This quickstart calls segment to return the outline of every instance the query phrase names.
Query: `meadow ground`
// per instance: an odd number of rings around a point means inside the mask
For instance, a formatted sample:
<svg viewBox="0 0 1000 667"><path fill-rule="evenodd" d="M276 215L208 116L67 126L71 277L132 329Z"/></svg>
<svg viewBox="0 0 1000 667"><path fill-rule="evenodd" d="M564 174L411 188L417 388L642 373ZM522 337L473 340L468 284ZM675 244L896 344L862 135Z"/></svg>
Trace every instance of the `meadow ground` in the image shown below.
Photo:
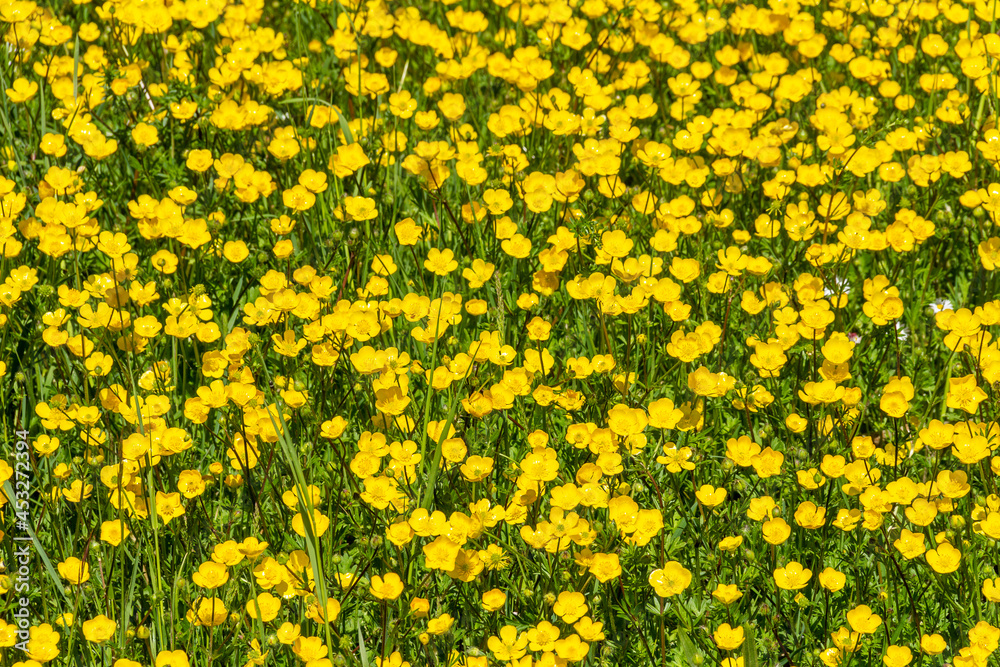
<svg viewBox="0 0 1000 667"><path fill-rule="evenodd" d="M997 0L757 0L367 0L301 3L266 0L0 0L0 406L4 443L0 448L0 667L303 667L812 666L989 665L1000 643L1000 346L1000 230Z"/></svg>

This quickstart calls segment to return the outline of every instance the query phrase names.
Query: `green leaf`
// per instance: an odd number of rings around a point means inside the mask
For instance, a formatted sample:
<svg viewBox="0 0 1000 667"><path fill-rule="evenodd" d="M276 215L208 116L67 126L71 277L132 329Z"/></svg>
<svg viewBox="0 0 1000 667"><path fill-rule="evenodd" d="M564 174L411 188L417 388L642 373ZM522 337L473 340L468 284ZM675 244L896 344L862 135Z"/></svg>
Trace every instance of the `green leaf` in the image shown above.
<svg viewBox="0 0 1000 667"><path fill-rule="evenodd" d="M687 664L695 664L698 652L692 641L688 635L682 628L678 628L677 631L678 640L680 647L681 653Z"/></svg>
<svg viewBox="0 0 1000 667"><path fill-rule="evenodd" d="M355 142L346 118L344 114L340 113L337 113L340 126L343 132L346 139L346 143L351 144Z"/></svg>
<svg viewBox="0 0 1000 667"><path fill-rule="evenodd" d="M360 626L358 627L359 649L362 667L369 667L369 663L368 656L366 648L362 634Z"/></svg>
<svg viewBox="0 0 1000 667"><path fill-rule="evenodd" d="M760 663L756 643L754 626L748 623L744 627L745 637L745 641L743 645L743 651L744 667L759 667Z"/></svg>
<svg viewBox="0 0 1000 667"><path fill-rule="evenodd" d="M55 590L59 592L64 599L68 600L60 577L53 566L51 561L29 522L26 526L26 530L33 544L35 551L42 560L46 571L53 583ZM17 506L15 493L9 481L5 481L3 487L4 491L12 508Z"/></svg>

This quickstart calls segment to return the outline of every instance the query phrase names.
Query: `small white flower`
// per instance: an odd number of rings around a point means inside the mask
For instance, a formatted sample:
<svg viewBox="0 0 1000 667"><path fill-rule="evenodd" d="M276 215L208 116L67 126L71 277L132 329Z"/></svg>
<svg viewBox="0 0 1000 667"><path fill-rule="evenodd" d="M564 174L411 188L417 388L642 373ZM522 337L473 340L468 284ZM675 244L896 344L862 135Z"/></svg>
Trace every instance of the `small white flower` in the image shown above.
<svg viewBox="0 0 1000 667"><path fill-rule="evenodd" d="M850 294L851 288L849 281L845 278L839 278L833 281L833 287L824 289L824 296L827 297L844 294Z"/></svg>
<svg viewBox="0 0 1000 667"><path fill-rule="evenodd" d="M940 298L932 302L929 306L933 314L939 313L945 310L953 310L953 303L946 299Z"/></svg>
<svg viewBox="0 0 1000 667"><path fill-rule="evenodd" d="M907 340L909 333L908 329L904 326L902 322L898 321L894 324L900 340Z"/></svg>

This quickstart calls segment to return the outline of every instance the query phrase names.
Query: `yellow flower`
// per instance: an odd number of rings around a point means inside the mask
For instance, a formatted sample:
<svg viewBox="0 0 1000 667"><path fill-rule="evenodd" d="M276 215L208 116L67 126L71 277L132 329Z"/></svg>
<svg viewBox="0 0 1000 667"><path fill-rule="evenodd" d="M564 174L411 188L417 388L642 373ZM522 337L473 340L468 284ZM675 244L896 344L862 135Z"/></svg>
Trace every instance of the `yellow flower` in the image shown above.
<svg viewBox="0 0 1000 667"><path fill-rule="evenodd" d="M90 573L88 564L75 557L71 557L58 564L57 569L60 575L72 584L77 585L87 582L90 578Z"/></svg>
<svg viewBox="0 0 1000 667"><path fill-rule="evenodd" d="M589 652L589 644L582 641L578 635L572 634L565 638L557 640L554 644L555 652L559 658L568 662L578 662L583 660Z"/></svg>
<svg viewBox="0 0 1000 667"><path fill-rule="evenodd" d="M382 577L377 575L372 578L370 590L373 596L382 600L395 600L402 593L404 586L399 576L394 573L389 573Z"/></svg>
<svg viewBox="0 0 1000 667"><path fill-rule="evenodd" d="M895 645L891 645L887 647L885 655L883 657L883 664L887 667L905 667L911 663L913 658L912 652L909 647Z"/></svg>
<svg viewBox="0 0 1000 667"><path fill-rule="evenodd" d="M157 490L155 498L155 503L156 513L163 521L165 525L175 518L185 514L185 508L180 504L180 493L164 493Z"/></svg>
<svg viewBox="0 0 1000 667"><path fill-rule="evenodd" d="M474 455L469 457L461 467L460 470L466 481L473 482L479 482L486 478L493 471L494 465L494 460L490 457L482 457Z"/></svg>
<svg viewBox="0 0 1000 667"><path fill-rule="evenodd" d="M609 410L608 415L608 426L615 434L625 437L631 436L642 432L648 423L648 419L645 412L639 408L633 409L623 404L618 404Z"/></svg>
<svg viewBox="0 0 1000 667"><path fill-rule="evenodd" d="M444 613L437 617L433 618L428 621L427 632L433 635L441 635L448 631L453 626L455 618L446 613Z"/></svg>
<svg viewBox="0 0 1000 667"><path fill-rule="evenodd" d="M848 628L842 626L836 631L831 634L831 638L835 646L839 649L847 651L854 651L858 646L861 640L861 633L849 630Z"/></svg>
<svg viewBox="0 0 1000 667"><path fill-rule="evenodd" d="M311 532L316 537L321 537L329 527L330 523L330 519L323 514L318 509L313 509L311 525ZM304 515L300 512L295 515L292 520L292 530L301 537L306 537L306 528Z"/></svg>
<svg viewBox="0 0 1000 667"><path fill-rule="evenodd" d="M453 250L446 248L442 250L433 247L428 253L427 258L423 264L426 269L439 276L444 276L455 270L458 266L458 262L454 258Z"/></svg>
<svg viewBox="0 0 1000 667"><path fill-rule="evenodd" d="M84 622L82 625L82 631L86 640L93 643L102 643L112 638L117 627L117 623L102 614L94 618Z"/></svg>
<svg viewBox="0 0 1000 667"><path fill-rule="evenodd" d="M925 634L921 636L920 645L921 651L928 655L939 655L948 647L942 635L936 634L929 635Z"/></svg>
<svg viewBox="0 0 1000 667"><path fill-rule="evenodd" d="M670 561L661 569L654 570L649 576L649 583L659 597L672 597L682 592L690 586L693 574L676 561Z"/></svg>
<svg viewBox="0 0 1000 667"><path fill-rule="evenodd" d="M736 584L724 584L720 583L712 593L713 597L723 604L728 605L743 597L743 593L738 588Z"/></svg>
<svg viewBox="0 0 1000 667"><path fill-rule="evenodd" d="M335 622L341 611L341 606L340 602L333 598L328 598L326 603L325 608L316 601L310 604L306 614L307 618L317 623L331 623Z"/></svg>
<svg viewBox="0 0 1000 667"><path fill-rule="evenodd" d="M531 453L521 461L520 467L527 480L541 482L545 482L552 481L558 475L559 467L559 463L553 450L547 448L543 451Z"/></svg>
<svg viewBox="0 0 1000 667"><path fill-rule="evenodd" d="M448 120L454 121L460 118L465 112L467 107L462 95L455 93L445 93L442 98L438 103L438 107Z"/></svg>
<svg viewBox="0 0 1000 667"><path fill-rule="evenodd" d="M842 573L830 567L828 567L819 574L818 579L821 585L826 589L832 592L838 592L843 588L846 582L846 576Z"/></svg>
<svg viewBox="0 0 1000 667"><path fill-rule="evenodd" d="M743 535L730 535L719 540L719 551L724 551L728 553L732 553L743 546Z"/></svg>
<svg viewBox="0 0 1000 667"><path fill-rule="evenodd" d="M380 656L375 656L375 661L376 667L411 667L410 663L403 660L402 654L398 651L394 651L393 653L383 660Z"/></svg>
<svg viewBox="0 0 1000 667"><path fill-rule="evenodd" d="M277 638L280 643L287 645L294 645L301 635L301 626L298 624L293 624L289 622L284 622L276 633Z"/></svg>
<svg viewBox="0 0 1000 667"><path fill-rule="evenodd" d="M717 488L710 485L702 485L695 495L697 499L701 504L710 509L715 507L723 503L727 497L727 493L726 489L721 487Z"/></svg>
<svg viewBox="0 0 1000 667"><path fill-rule="evenodd" d="M689 283L698 278L701 272L700 264L697 259L674 257L671 262L669 270L672 276L685 283Z"/></svg>
<svg viewBox="0 0 1000 667"><path fill-rule="evenodd" d="M472 263L471 268L464 269L462 275L468 282L470 288L475 289L481 287L492 278L495 269L495 265L484 261L480 259L475 259Z"/></svg>
<svg viewBox="0 0 1000 667"><path fill-rule="evenodd" d="M843 652L839 648L831 647L820 652L819 657L822 663L828 667L836 667L844 662Z"/></svg>
<svg viewBox="0 0 1000 667"><path fill-rule="evenodd" d="M595 576L601 584L619 576L622 572L619 561L619 556L616 554L608 554L600 553L595 555L588 571Z"/></svg>
<svg viewBox="0 0 1000 667"><path fill-rule="evenodd" d="M229 241L224 244L222 253L224 258L231 263L240 263L249 256L249 250L245 242L241 240Z"/></svg>
<svg viewBox="0 0 1000 667"><path fill-rule="evenodd" d="M410 246L415 245L421 238L423 231L423 227L419 226L410 218L405 218L394 225L394 231L398 241L401 245Z"/></svg>
<svg viewBox="0 0 1000 667"><path fill-rule="evenodd" d="M194 149L189 152L186 159L185 166L189 169L196 172L205 172L213 166L214 159L210 150L204 149Z"/></svg>
<svg viewBox="0 0 1000 667"><path fill-rule="evenodd" d="M823 527L826 521L826 507L818 507L810 501L804 501L799 506L796 511L794 516L796 523L800 526L809 530L814 530Z"/></svg>
<svg viewBox="0 0 1000 667"><path fill-rule="evenodd" d="M265 623L272 621L276 618L281 607L281 599L267 592L262 592L246 603L246 611L251 618L257 619Z"/></svg>
<svg viewBox="0 0 1000 667"><path fill-rule="evenodd" d="M525 655L528 642L528 638L526 634L518 634L517 629L511 625L505 625L500 630L499 637L495 636L491 636L488 640L487 644L489 649L493 654L495 659L499 661L510 661L517 660Z"/></svg>
<svg viewBox="0 0 1000 667"><path fill-rule="evenodd" d="M169 251L164 249L157 252L150 258L150 262L156 270L166 275L172 274L176 271L178 262L178 257Z"/></svg>
<svg viewBox="0 0 1000 667"><path fill-rule="evenodd" d="M782 544L787 540L791 533L791 527L782 517L775 517L763 523L762 527L762 531L764 538L769 544L776 545Z"/></svg>
<svg viewBox="0 0 1000 667"><path fill-rule="evenodd" d="M984 596L988 600L995 603L1000 601L1000 577L996 578L989 578L985 579L982 585L982 592Z"/></svg>
<svg viewBox="0 0 1000 667"><path fill-rule="evenodd" d="M713 637L720 650L736 650L745 642L745 632L741 625L733 629L728 623L724 623L716 629Z"/></svg>
<svg viewBox="0 0 1000 667"><path fill-rule="evenodd" d="M425 567L429 569L439 569L446 572L451 571L455 569L455 564L462 546L451 539L440 534L434 541L423 546L422 550L425 556Z"/></svg>
<svg viewBox="0 0 1000 667"><path fill-rule="evenodd" d="M274 345L274 351L283 356L295 358L307 344L306 339L296 340L295 332L289 329L285 331L283 335L272 334L271 339Z"/></svg>
<svg viewBox="0 0 1000 667"><path fill-rule="evenodd" d="M872 634L882 624L882 620L880 616L873 613L870 607L866 605L859 605L847 613L847 619L852 629L856 632L863 634Z"/></svg>
<svg viewBox="0 0 1000 667"><path fill-rule="evenodd" d="M205 492L206 486L205 479L201 472L194 470L185 470L179 474L177 486L178 490L186 498L192 498L197 497Z"/></svg>
<svg viewBox="0 0 1000 667"><path fill-rule="evenodd" d="M994 271L1000 264L1000 237L992 237L981 242L977 248L982 266L988 271Z"/></svg>
<svg viewBox="0 0 1000 667"><path fill-rule="evenodd" d="M530 254L532 246L531 240L518 233L514 233L510 238L504 239L501 243L501 249L508 255L515 258L520 259L526 258Z"/></svg>
<svg viewBox="0 0 1000 667"><path fill-rule="evenodd" d="M534 627L527 630L527 636L529 640L528 648L532 651L552 651L560 634L560 629L547 621L542 621Z"/></svg>
<svg viewBox="0 0 1000 667"><path fill-rule="evenodd" d="M198 570L192 574L191 579L194 584L202 588L211 589L219 588L229 580L228 568L223 564L211 561L206 561L200 565Z"/></svg>
<svg viewBox="0 0 1000 667"><path fill-rule="evenodd" d="M608 231L603 233L601 238L602 248L610 257L621 258L627 257L634 245L633 241L621 230Z"/></svg>
<svg viewBox="0 0 1000 667"><path fill-rule="evenodd" d="M378 210L374 199L365 197L350 197L345 197L343 205L345 215L351 220L356 221L363 221L375 219L378 215Z"/></svg>
<svg viewBox="0 0 1000 667"><path fill-rule="evenodd" d="M974 414L978 409L979 403L987 399L987 394L978 386L974 373L960 378L950 378L949 383L949 388L947 396L947 406L956 409L960 409L970 414Z"/></svg>
<svg viewBox="0 0 1000 667"><path fill-rule="evenodd" d="M377 509L384 509L397 500L399 496L398 484L395 479L383 476L374 476L364 480L365 491L361 495L362 500Z"/></svg>
<svg viewBox="0 0 1000 667"><path fill-rule="evenodd" d="M262 651L259 640L255 639L251 641L250 647L247 653L247 663L245 663L244 667L255 667L265 664L270 651ZM138 667L138 663L136 663L136 667ZM116 662L115 667L118 667Z"/></svg>
<svg viewBox="0 0 1000 667"><path fill-rule="evenodd" d="M282 201L285 206L297 212L307 211L312 208L316 201L316 195L301 185L297 184L291 188L284 190L282 194Z"/></svg>
<svg viewBox="0 0 1000 667"><path fill-rule="evenodd" d="M130 530L123 520L116 520L104 521L101 525L100 536L101 541L106 542L114 546L118 546L122 540L130 535Z"/></svg>
<svg viewBox="0 0 1000 667"><path fill-rule="evenodd" d="M113 260L120 260L125 254L131 250L131 246L126 235L120 232L116 233L108 231L102 231L99 236L99 240L97 246L98 250Z"/></svg>
<svg viewBox="0 0 1000 667"><path fill-rule="evenodd" d="M936 549L928 551L925 556L930 567L936 572L943 574L954 572L958 569L962 557L962 553L948 542L944 542Z"/></svg>
<svg viewBox="0 0 1000 667"><path fill-rule="evenodd" d="M488 189L483 192L483 201L487 208L491 214L500 216L507 212L513 205L513 201L508 191L504 190Z"/></svg>
<svg viewBox="0 0 1000 667"><path fill-rule="evenodd" d="M37 93L39 89L38 83L29 80L23 77L19 77L12 82L11 87L5 91L9 99L15 104L27 102L33 98Z"/></svg>
<svg viewBox="0 0 1000 667"><path fill-rule="evenodd" d="M552 611L566 623L570 624L575 622L587 614L588 610L584 593L563 591L559 594Z"/></svg>
<svg viewBox="0 0 1000 667"><path fill-rule="evenodd" d="M670 429L674 428L683 416L683 412L676 408L672 400L668 398L663 398L652 402L648 405L649 417L649 425L655 428L664 429Z"/></svg>
<svg viewBox="0 0 1000 667"><path fill-rule="evenodd" d="M330 168L338 178L346 178L371 162L365 154L363 149L360 144L356 143L346 144L338 147L335 153L330 159Z"/></svg>
<svg viewBox="0 0 1000 667"><path fill-rule="evenodd" d="M796 413L792 413L786 418L785 423L787 428L794 433L800 433L804 432L808 425L808 420L802 417Z"/></svg>
<svg viewBox="0 0 1000 667"><path fill-rule="evenodd" d="M416 597L411 600L409 607L410 611L414 616L416 618L423 618L427 616L429 609L429 599Z"/></svg>
<svg viewBox="0 0 1000 667"><path fill-rule="evenodd" d="M506 601L506 594L502 591L498 589L492 589L483 593L482 598L482 605L485 610L491 612L502 609Z"/></svg>
<svg viewBox="0 0 1000 667"><path fill-rule="evenodd" d="M799 562L791 561L786 566L775 569L773 574L775 582L779 588L786 590L797 590L805 587L812 575L812 571L803 567Z"/></svg>
<svg viewBox="0 0 1000 667"><path fill-rule="evenodd" d="M222 600L213 597L211 598L201 598L198 603L187 612L187 620L198 626L212 627L220 625L228 618L228 612Z"/></svg>
<svg viewBox="0 0 1000 667"><path fill-rule="evenodd" d="M909 561L925 552L924 537L923 533L915 533L902 528L900 536L893 544L896 549ZM911 508L907 508L908 513Z"/></svg>
<svg viewBox="0 0 1000 667"><path fill-rule="evenodd" d="M909 404L901 392L884 392L880 400L880 409L891 417L896 418L902 417L909 410Z"/></svg>
<svg viewBox="0 0 1000 667"><path fill-rule="evenodd" d="M323 660L328 654L328 650L320 637L307 637L299 636L292 642L292 650L299 659L306 663Z"/></svg>
<svg viewBox="0 0 1000 667"><path fill-rule="evenodd" d="M159 137L157 129L153 126L146 123L140 122L131 132L131 136L133 140L137 145L145 147L151 146L155 144L159 141Z"/></svg>
<svg viewBox="0 0 1000 667"><path fill-rule="evenodd" d="M780 474L782 465L784 461L784 456L781 452L773 450L769 445L759 453L751 458L751 463L758 476L762 479Z"/></svg>

